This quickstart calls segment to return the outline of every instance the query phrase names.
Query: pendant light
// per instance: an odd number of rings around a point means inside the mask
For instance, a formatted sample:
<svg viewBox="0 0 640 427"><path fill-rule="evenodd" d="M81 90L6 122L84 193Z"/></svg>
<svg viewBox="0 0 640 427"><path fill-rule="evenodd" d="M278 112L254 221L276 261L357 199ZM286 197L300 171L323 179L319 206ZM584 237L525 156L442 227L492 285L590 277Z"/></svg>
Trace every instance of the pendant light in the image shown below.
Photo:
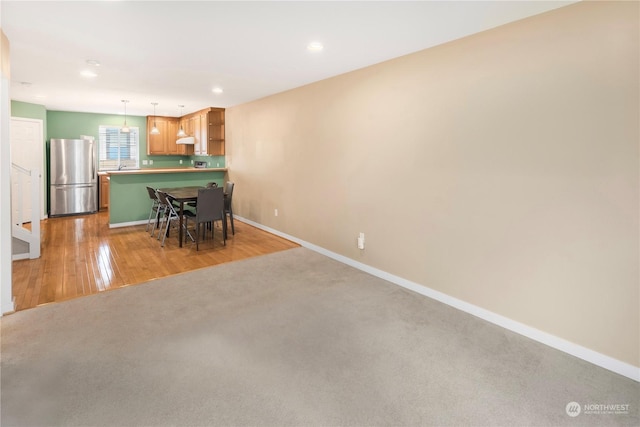
<svg viewBox="0 0 640 427"><path fill-rule="evenodd" d="M180 123L180 127L178 132L177 135L179 137L184 137L186 136L186 132L184 130L182 126L182 123ZM178 105L178 106L180 109L180 117L182 117L182 110L184 107L184 105Z"/></svg>
<svg viewBox="0 0 640 427"><path fill-rule="evenodd" d="M160 134L160 132L156 125L156 107L158 104L157 102L154 102L150 103L154 106L153 109L154 115L153 113L154 119L153 126L151 130L150 129L150 134L154 134L155 135Z"/></svg>
<svg viewBox="0 0 640 427"><path fill-rule="evenodd" d="M126 106L129 101L127 100L121 100L122 103L124 103L124 107L125 117L124 124L122 128L119 130L123 133L130 133L130 129L127 124L127 119Z"/></svg>

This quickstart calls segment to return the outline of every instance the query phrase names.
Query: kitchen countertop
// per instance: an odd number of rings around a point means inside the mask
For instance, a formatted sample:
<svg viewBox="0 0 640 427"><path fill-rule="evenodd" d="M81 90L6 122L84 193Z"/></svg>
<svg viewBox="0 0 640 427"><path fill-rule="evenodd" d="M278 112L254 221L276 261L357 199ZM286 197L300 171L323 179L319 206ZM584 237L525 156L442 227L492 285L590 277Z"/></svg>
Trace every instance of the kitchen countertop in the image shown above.
<svg viewBox="0 0 640 427"><path fill-rule="evenodd" d="M177 167L175 168L151 168L131 169L127 169L108 171L101 171L97 174L102 175L121 175L144 174L173 173L194 173L203 172L226 172L228 168L196 168L192 167L182 168Z"/></svg>

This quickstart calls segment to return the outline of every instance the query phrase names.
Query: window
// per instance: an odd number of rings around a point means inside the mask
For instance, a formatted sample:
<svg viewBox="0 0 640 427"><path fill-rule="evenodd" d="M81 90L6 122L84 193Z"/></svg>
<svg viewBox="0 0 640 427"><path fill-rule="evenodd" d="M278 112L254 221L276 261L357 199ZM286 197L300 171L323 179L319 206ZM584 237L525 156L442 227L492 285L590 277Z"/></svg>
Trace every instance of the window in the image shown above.
<svg viewBox="0 0 640 427"><path fill-rule="evenodd" d="M124 133L120 131L120 127L114 126L107 126L101 125L99 128L99 170L115 170L121 168L139 168L139 129L136 127L130 127L130 133Z"/></svg>

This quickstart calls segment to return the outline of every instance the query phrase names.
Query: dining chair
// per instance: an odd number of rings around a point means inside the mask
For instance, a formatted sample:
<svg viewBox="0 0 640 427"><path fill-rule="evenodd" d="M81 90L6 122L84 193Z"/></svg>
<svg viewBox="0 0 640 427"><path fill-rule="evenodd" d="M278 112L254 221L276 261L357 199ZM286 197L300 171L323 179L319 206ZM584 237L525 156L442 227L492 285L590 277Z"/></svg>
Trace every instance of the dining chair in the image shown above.
<svg viewBox="0 0 640 427"><path fill-rule="evenodd" d="M165 224L161 246L163 247L171 223L179 219L179 215L169 196L164 192L158 190L157 193L158 197L163 209L162 223L163 221ZM185 233L185 242L188 236L193 242L195 240L187 228L188 218L192 218L194 214L190 211L184 210L183 220L184 218L183 226ZM159 233L158 238L159 240L160 235Z"/></svg>
<svg viewBox="0 0 640 427"><path fill-rule="evenodd" d="M234 183L230 181L227 181L224 186L225 200L225 225L226 223L226 215L228 215L230 219L231 225L232 234L235 235L234 223L232 207L232 198L234 187Z"/></svg>
<svg viewBox="0 0 640 427"><path fill-rule="evenodd" d="M217 188L218 186L219 185L215 182L208 182L205 187L206 188ZM186 205L193 208L197 207L197 201L193 201L195 202L187 202Z"/></svg>
<svg viewBox="0 0 640 427"><path fill-rule="evenodd" d="M202 237L204 238L207 228L210 223L212 242L214 238L215 221L222 220L223 241L226 246L226 225L224 207L224 193L222 188L214 188L198 189L198 197L195 218L196 249L199 250L200 235L201 224L205 225L202 231Z"/></svg>
<svg viewBox="0 0 640 427"><path fill-rule="evenodd" d="M153 216L154 220L153 225L150 232L150 236L152 236L154 232L157 225L158 225L159 217L162 213L162 208L160 202L156 193L155 189L147 186L148 195L151 201L151 206L149 214L148 223L147 221L146 231L150 231L149 230Z"/></svg>

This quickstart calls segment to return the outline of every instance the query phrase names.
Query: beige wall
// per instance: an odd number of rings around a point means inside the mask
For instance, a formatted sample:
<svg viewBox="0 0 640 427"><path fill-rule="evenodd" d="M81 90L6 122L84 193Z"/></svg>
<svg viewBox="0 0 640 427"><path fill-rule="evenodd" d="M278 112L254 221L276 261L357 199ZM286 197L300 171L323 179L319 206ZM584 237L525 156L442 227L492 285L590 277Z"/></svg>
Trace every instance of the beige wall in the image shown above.
<svg viewBox="0 0 640 427"><path fill-rule="evenodd" d="M1 76L6 78L10 78L10 71L9 48L9 42L4 32L0 30L0 68Z"/></svg>
<svg viewBox="0 0 640 427"><path fill-rule="evenodd" d="M237 214L355 260L415 282L632 365L640 366L639 271L639 11L637 2L583 2L440 46L226 110L229 176L237 183L233 207ZM357 233L366 233L366 250L356 249Z"/></svg>

